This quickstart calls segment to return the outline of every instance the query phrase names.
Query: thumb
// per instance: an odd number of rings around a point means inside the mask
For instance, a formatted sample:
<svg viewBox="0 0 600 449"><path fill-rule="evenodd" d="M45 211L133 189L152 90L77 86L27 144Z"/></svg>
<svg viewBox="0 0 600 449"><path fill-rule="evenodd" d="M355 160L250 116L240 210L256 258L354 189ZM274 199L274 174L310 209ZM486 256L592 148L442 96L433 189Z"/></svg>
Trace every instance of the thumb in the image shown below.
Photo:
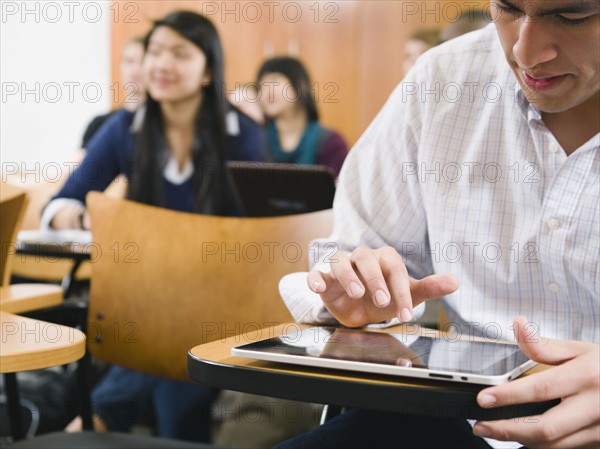
<svg viewBox="0 0 600 449"><path fill-rule="evenodd" d="M413 302L413 306L415 306L425 301L425 300L438 298L454 292L459 288L459 282L457 278L450 274L440 274L428 276L420 280L410 279L410 289Z"/></svg>
<svg viewBox="0 0 600 449"><path fill-rule="evenodd" d="M539 335L539 325L534 322L530 322L523 316L519 316L514 320L513 332L521 350L526 356L535 361L543 364L552 365L560 364L573 358L585 352L588 346L586 343L577 341L558 340L546 338Z"/></svg>

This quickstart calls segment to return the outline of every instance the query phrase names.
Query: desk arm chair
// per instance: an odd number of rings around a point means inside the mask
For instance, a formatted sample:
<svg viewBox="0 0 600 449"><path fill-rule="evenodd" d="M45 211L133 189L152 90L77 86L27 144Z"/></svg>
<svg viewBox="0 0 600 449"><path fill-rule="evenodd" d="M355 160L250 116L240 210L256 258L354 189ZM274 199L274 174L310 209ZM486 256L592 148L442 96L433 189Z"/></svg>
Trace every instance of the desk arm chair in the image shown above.
<svg viewBox="0 0 600 449"><path fill-rule="evenodd" d="M93 191L86 199L91 219L94 245L101 253L92 264L92 274L87 334L90 351L99 359L131 369L166 378L191 382L187 374L187 351L199 344L289 321L291 317L278 294L278 282L284 274L307 269L308 263L307 249L312 239L329 234L332 224L331 210L293 216L266 218L244 218L218 217L183 213L112 198ZM72 437L79 447L207 447L176 442L115 433L97 434L85 433L81 434L53 434L20 444L16 448L54 446L66 447ZM41 444L33 445L36 440L44 440Z"/></svg>
<svg viewBox="0 0 600 449"><path fill-rule="evenodd" d="M42 257L37 255L20 253L18 257L14 257L11 266L11 273L13 277L23 281L54 283L62 285L65 298L69 298L72 294L75 286L84 285L90 282L90 267L88 261L70 259L66 258ZM41 225L40 220L43 209L58 191L62 183L43 183L25 186L28 203L20 230L39 230Z"/></svg>
<svg viewBox="0 0 600 449"><path fill-rule="evenodd" d="M21 313L62 303L62 289L58 286L38 284L30 284L10 285L11 267L16 249L16 237L28 203L27 193L15 186L4 182L0 184L0 278L0 311L4 313L6 317L13 317L8 312ZM17 384L16 370L3 366L1 371L4 375L12 437L18 438L24 435L20 412L20 403ZM6 348L7 354L13 354L9 351L19 350L18 345L13 348ZM8 337L3 326L3 343L7 341ZM3 344L2 350L4 356L5 349Z"/></svg>
<svg viewBox="0 0 600 449"><path fill-rule="evenodd" d="M0 281L0 309L7 312L15 312L19 313L58 304L63 300L62 289L56 285L38 284L26 284L10 285L11 270L16 252L16 239L28 202L27 194L19 188L7 183L2 183L0 191L0 228L1 250Z"/></svg>

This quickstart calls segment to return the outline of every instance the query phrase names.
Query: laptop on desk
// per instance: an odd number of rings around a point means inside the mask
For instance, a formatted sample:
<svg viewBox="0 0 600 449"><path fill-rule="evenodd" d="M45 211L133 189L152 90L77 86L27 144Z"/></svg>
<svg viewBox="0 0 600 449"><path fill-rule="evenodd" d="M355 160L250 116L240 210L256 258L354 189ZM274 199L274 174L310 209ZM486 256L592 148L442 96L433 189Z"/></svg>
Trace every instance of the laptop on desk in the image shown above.
<svg viewBox="0 0 600 449"><path fill-rule="evenodd" d="M275 163L228 161L226 165L226 174L243 216L250 217L259 217L289 215L313 212L332 208L335 191L335 177L329 168L324 166Z"/></svg>

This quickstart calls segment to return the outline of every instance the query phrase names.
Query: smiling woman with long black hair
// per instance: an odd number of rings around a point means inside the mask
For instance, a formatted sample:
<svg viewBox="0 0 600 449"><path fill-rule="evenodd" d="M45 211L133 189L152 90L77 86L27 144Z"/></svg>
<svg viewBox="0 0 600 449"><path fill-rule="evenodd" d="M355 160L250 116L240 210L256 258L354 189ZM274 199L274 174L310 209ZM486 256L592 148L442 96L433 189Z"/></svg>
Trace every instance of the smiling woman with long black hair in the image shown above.
<svg viewBox="0 0 600 449"><path fill-rule="evenodd" d="M264 142L262 130L252 120L233 109L225 99L223 57L219 37L213 23L195 12L175 12L156 22L145 39L145 54L143 66L144 82L148 92L147 105L134 113L122 110L112 116L88 143L88 154L78 169L73 172L66 184L45 209L42 218L42 226L63 229L88 227L83 215L85 210L85 195L91 190L102 191L121 173L129 179L127 198L140 202L182 211L221 215L228 215L234 212L234 205L227 193L221 169L226 160L263 160Z"/></svg>
<svg viewBox="0 0 600 449"><path fill-rule="evenodd" d="M148 94L146 106L134 113L122 110L114 114L89 142L87 156L59 193L44 210L42 224L58 229L88 227L85 212L85 195L92 190L104 190L117 175L123 174L129 179L127 195L130 200L181 211L220 215L235 214L235 206L227 189L221 172L226 160L263 160L263 132L252 120L233 109L225 100L222 51L217 31L209 19L192 12L175 12L155 23L145 39L144 81ZM146 404L154 403L158 436L199 441L208 439L208 410L216 392L205 387L160 379L113 366L93 391L92 398L98 417L96 427L127 432L141 415Z"/></svg>

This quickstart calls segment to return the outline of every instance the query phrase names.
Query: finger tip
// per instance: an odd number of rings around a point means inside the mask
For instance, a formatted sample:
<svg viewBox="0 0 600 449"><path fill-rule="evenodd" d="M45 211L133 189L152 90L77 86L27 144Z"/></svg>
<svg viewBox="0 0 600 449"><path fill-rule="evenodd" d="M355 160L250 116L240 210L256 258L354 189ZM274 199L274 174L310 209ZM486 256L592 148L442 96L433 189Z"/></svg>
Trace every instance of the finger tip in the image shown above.
<svg viewBox="0 0 600 449"><path fill-rule="evenodd" d="M473 428L473 433L478 436L483 438L487 438L491 437L491 432L489 428L483 424L479 422L477 422Z"/></svg>
<svg viewBox="0 0 600 449"><path fill-rule="evenodd" d="M529 322L525 316L517 316L513 321L513 331L515 340L520 346L535 342L535 338L531 338L535 335L535 328L531 328L529 325Z"/></svg>
<svg viewBox="0 0 600 449"><path fill-rule="evenodd" d="M524 327L528 322L527 318L523 315L518 315L514 320L514 324L520 326L520 327Z"/></svg>
<svg viewBox="0 0 600 449"><path fill-rule="evenodd" d="M452 293L458 290L460 286L460 282L458 278L452 274L448 273L439 275L438 281L443 290L449 293Z"/></svg>
<svg viewBox="0 0 600 449"><path fill-rule="evenodd" d="M460 288L460 282L458 278L453 275L450 274L448 277L449 287L453 289L454 292Z"/></svg>
<svg viewBox="0 0 600 449"><path fill-rule="evenodd" d="M309 286L312 291L316 293L321 293L325 291L326 287L323 281L314 280Z"/></svg>
<svg viewBox="0 0 600 449"><path fill-rule="evenodd" d="M398 315L399 319L404 323L412 321L413 315L412 311L408 308L403 308Z"/></svg>
<svg viewBox="0 0 600 449"><path fill-rule="evenodd" d="M388 294L382 290L378 290L372 298L374 303L376 307L380 308L384 308L388 306L391 302L391 298L389 294Z"/></svg>
<svg viewBox="0 0 600 449"><path fill-rule="evenodd" d="M478 394L476 399L479 406L487 409L495 407L497 404L497 399L488 389L482 391Z"/></svg>

